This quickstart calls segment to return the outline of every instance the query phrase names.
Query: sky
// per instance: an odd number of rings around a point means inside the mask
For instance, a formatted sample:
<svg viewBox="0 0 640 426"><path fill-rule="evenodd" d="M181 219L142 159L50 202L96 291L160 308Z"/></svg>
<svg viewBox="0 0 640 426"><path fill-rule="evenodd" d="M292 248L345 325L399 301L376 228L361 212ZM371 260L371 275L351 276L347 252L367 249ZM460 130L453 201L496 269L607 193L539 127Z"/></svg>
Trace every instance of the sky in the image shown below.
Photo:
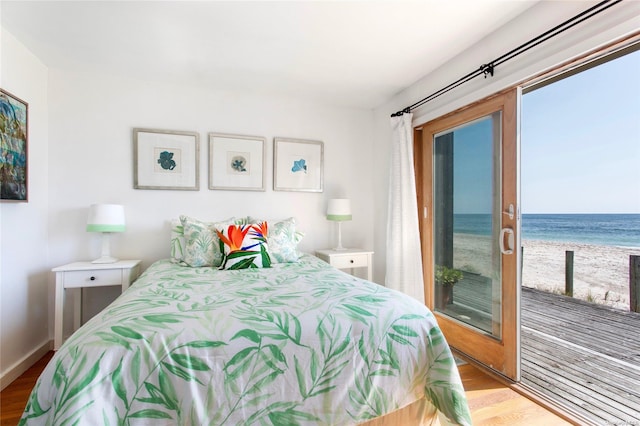
<svg viewBox="0 0 640 426"><path fill-rule="evenodd" d="M637 51L523 95L521 117L521 207L523 213L640 213L640 51Z"/></svg>
<svg viewBox="0 0 640 426"><path fill-rule="evenodd" d="M521 212L525 214L546 213L640 213L640 50L523 95L521 114ZM454 131L454 213L489 213L491 209L491 163L492 159L491 120L485 119Z"/></svg>
<svg viewBox="0 0 640 426"><path fill-rule="evenodd" d="M490 213L492 208L492 166L493 159L492 134L492 119L488 117L454 131L454 213Z"/></svg>

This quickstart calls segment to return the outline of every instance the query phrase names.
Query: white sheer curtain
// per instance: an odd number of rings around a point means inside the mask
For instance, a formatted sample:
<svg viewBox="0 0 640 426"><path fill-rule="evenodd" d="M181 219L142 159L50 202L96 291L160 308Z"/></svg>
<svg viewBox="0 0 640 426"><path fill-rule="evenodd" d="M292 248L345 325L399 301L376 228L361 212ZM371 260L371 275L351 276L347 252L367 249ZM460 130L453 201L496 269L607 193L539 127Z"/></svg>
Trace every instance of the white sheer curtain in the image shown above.
<svg viewBox="0 0 640 426"><path fill-rule="evenodd" d="M387 238L386 273L385 286L404 292L424 303L424 296L423 278L416 193L413 152L413 137L412 118L413 114L406 113L398 117L391 117L392 134L391 165L389 187Z"/></svg>

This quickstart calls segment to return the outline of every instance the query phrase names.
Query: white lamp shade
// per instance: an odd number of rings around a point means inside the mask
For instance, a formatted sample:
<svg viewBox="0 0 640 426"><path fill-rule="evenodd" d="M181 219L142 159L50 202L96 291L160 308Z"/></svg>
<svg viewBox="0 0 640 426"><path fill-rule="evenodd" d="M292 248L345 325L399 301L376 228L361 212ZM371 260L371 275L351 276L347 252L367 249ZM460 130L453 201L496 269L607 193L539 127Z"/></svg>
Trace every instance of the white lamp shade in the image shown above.
<svg viewBox="0 0 640 426"><path fill-rule="evenodd" d="M125 222L124 209L122 205L112 204L94 204L90 206L86 229L87 232L125 232Z"/></svg>
<svg viewBox="0 0 640 426"><path fill-rule="evenodd" d="M328 204L327 213L327 220L334 221L347 221L352 220L352 217L350 201L349 199L331 199Z"/></svg>

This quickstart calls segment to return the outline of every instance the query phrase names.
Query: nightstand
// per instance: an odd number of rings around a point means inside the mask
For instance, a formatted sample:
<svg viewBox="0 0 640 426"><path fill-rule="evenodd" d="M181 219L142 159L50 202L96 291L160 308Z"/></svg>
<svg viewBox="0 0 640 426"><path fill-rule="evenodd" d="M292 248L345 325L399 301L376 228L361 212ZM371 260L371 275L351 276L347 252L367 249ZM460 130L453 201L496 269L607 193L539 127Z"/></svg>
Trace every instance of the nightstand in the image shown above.
<svg viewBox="0 0 640 426"><path fill-rule="evenodd" d="M121 286L123 292L136 280L140 273L141 260L121 260L114 263L104 264L96 264L89 262L76 262L51 269L56 275L55 286L54 350L58 350L63 340L63 315L66 289L71 289L76 292L74 296L74 331L80 327L82 312L82 289L92 287L115 286Z"/></svg>
<svg viewBox="0 0 640 426"><path fill-rule="evenodd" d="M367 274L366 279L372 282L372 272L373 268L372 261L373 252L354 248L355 249L336 250L330 249L316 250L316 256L333 266L339 269L363 268L367 268Z"/></svg>

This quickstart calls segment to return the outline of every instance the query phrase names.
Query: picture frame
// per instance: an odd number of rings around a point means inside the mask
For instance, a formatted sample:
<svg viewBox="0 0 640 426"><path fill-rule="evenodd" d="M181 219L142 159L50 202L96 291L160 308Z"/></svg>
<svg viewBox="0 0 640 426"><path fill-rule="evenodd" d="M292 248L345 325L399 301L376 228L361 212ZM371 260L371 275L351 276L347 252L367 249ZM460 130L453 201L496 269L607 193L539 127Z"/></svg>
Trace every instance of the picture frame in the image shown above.
<svg viewBox="0 0 640 426"><path fill-rule="evenodd" d="M195 132L137 128L133 128L134 164L134 189L171 190L199 190L199 134Z"/></svg>
<svg viewBox="0 0 640 426"><path fill-rule="evenodd" d="M211 132L209 136L209 189L218 190L265 191L265 152L266 138L258 136L250 136Z"/></svg>
<svg viewBox="0 0 640 426"><path fill-rule="evenodd" d="M292 191L315 192L323 192L323 175L324 145L322 141L296 139L277 137L274 140L274 191Z"/></svg>
<svg viewBox="0 0 640 426"><path fill-rule="evenodd" d="M28 103L23 100L0 88L0 121L4 130L0 131L0 201L19 202L28 202Z"/></svg>

